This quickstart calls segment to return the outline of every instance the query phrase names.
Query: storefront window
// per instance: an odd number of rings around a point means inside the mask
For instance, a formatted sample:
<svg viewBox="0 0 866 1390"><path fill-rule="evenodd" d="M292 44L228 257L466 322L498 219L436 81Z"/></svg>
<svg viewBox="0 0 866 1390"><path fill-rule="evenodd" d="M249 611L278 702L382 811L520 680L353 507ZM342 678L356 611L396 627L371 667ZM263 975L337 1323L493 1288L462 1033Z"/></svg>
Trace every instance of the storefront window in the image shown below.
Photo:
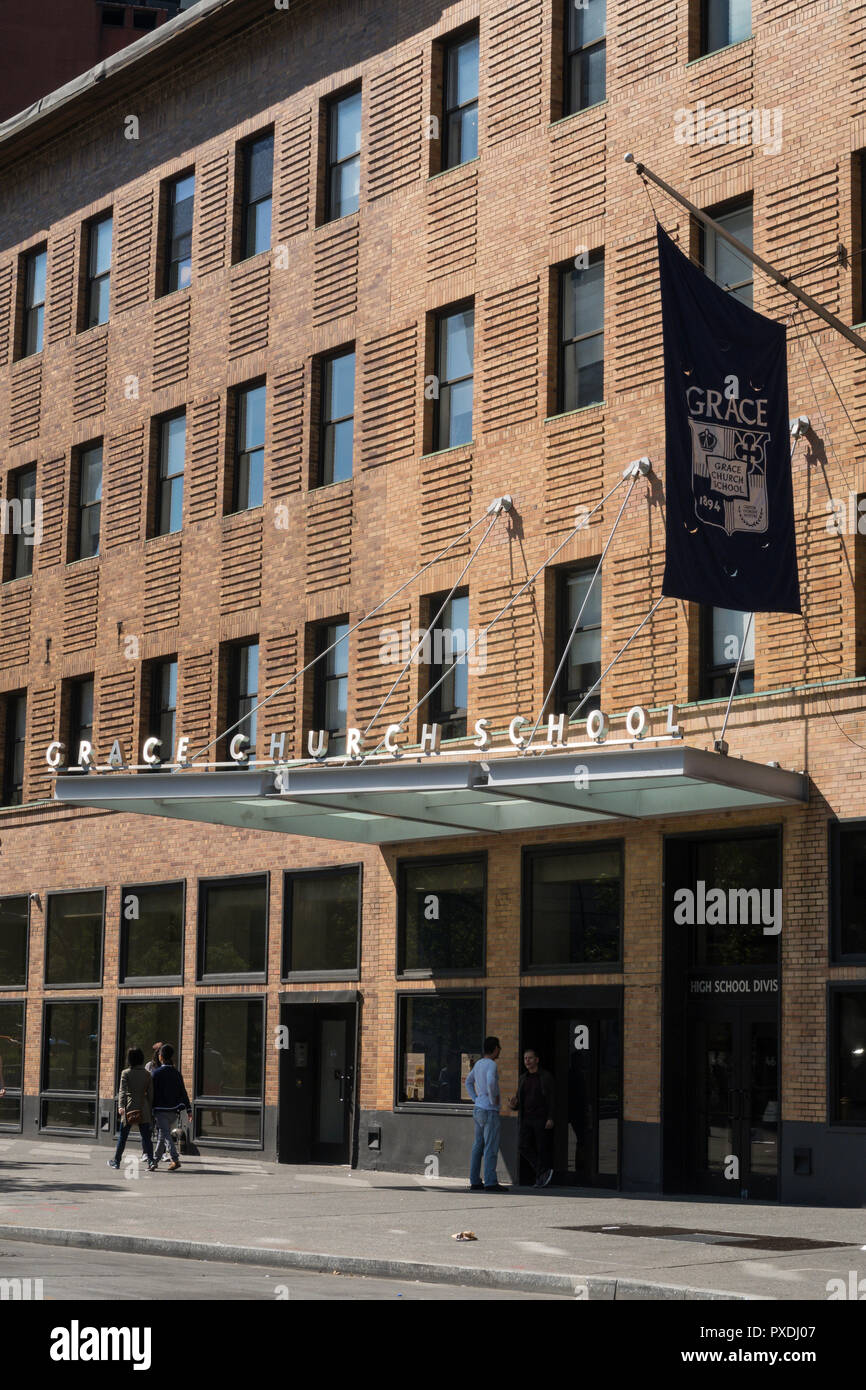
<svg viewBox="0 0 866 1390"><path fill-rule="evenodd" d="M124 1001L119 1004L117 1039L117 1081L127 1064L126 1060L128 1049L138 1047L144 1055L145 1062L149 1062L153 1055L152 1050L155 1043L169 1043L174 1049L174 1064L180 1065L180 1047L181 1001L176 998L162 1000Z"/></svg>
<svg viewBox="0 0 866 1390"><path fill-rule="evenodd" d="M95 1131L97 1078L99 1042L99 1002L95 1000L64 1000L45 1004L43 1015L43 1054L41 1108L41 1128Z"/></svg>
<svg viewBox="0 0 866 1390"><path fill-rule="evenodd" d="M560 851L527 854L524 862L526 918L524 945L524 969L551 969L613 963L620 959L622 907L622 852L619 846L588 845Z"/></svg>
<svg viewBox="0 0 866 1390"><path fill-rule="evenodd" d="M239 999L204 999L198 1003L195 1120L195 1138L214 1140L261 1143L264 1030L264 1007L261 998Z"/></svg>
<svg viewBox="0 0 866 1390"><path fill-rule="evenodd" d="M21 1129L21 1099L23 1068L23 1044L25 1009L24 1002L2 1002L0 1006L0 1093L5 1089L5 1095L0 1095L0 1128Z"/></svg>
<svg viewBox="0 0 866 1390"><path fill-rule="evenodd" d="M182 952L184 913L184 884L180 883L142 885L123 888L121 898L121 981L129 983L137 979L181 979L183 970Z"/></svg>
<svg viewBox="0 0 866 1390"><path fill-rule="evenodd" d="M0 898L0 990L26 986L28 925L28 900L26 896Z"/></svg>
<svg viewBox="0 0 866 1390"><path fill-rule="evenodd" d="M46 986L92 985L101 983L104 895L102 889L89 891L52 894L48 897L45 982Z"/></svg>
<svg viewBox="0 0 866 1390"><path fill-rule="evenodd" d="M693 967L777 964L779 935L773 917L780 904L778 843L775 836L696 841L692 847L694 869L695 923L689 929ZM714 911L705 897L713 888L724 893L724 910Z"/></svg>
<svg viewBox="0 0 866 1390"><path fill-rule="evenodd" d="M203 883L200 890L200 978L221 975L264 975L266 968L267 902L267 875Z"/></svg>
<svg viewBox="0 0 866 1390"><path fill-rule="evenodd" d="M866 822L853 825L832 824L830 841L834 925L831 957L838 962L848 959L866 959Z"/></svg>
<svg viewBox="0 0 866 1390"><path fill-rule="evenodd" d="M480 1056L483 1040L483 1000L481 994L455 994L414 995L398 997L399 1019L399 1070L397 1080L397 1103L473 1104L465 1088L466 1076Z"/></svg>
<svg viewBox="0 0 866 1390"><path fill-rule="evenodd" d="M299 973L322 975L337 973L357 973L360 911L360 872L358 867L343 869L285 875L285 934L284 975Z"/></svg>
<svg viewBox="0 0 866 1390"><path fill-rule="evenodd" d="M866 1126L866 987L830 990L830 1038L832 1077L831 1122L836 1124Z"/></svg>
<svg viewBox="0 0 866 1390"><path fill-rule="evenodd" d="M399 973L446 973L467 972L482 973L484 966L485 860L480 857L447 860L429 860L402 864L400 871L400 954Z"/></svg>

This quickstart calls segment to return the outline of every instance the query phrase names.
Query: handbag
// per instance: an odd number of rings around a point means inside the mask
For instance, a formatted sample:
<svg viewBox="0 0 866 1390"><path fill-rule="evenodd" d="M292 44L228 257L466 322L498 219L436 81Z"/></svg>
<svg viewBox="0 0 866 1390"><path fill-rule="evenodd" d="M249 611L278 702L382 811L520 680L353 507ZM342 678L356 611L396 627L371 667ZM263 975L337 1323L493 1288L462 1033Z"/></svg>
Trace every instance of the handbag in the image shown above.
<svg viewBox="0 0 866 1390"><path fill-rule="evenodd" d="M125 1123L128 1125L139 1125L142 1121L142 1110L128 1107L125 1112Z"/></svg>

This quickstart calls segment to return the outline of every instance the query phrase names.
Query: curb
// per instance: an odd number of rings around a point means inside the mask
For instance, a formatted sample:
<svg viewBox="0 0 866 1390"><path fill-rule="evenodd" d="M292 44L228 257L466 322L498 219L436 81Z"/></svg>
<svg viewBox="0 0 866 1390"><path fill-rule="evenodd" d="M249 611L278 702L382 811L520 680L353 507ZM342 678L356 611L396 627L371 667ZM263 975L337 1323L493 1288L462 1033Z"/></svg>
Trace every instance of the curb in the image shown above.
<svg viewBox="0 0 866 1390"><path fill-rule="evenodd" d="M0 1239L121 1253L256 1265L329 1274L401 1279L429 1283L442 1283L534 1293L558 1294L577 1299L614 1301L657 1300L686 1301L690 1300L765 1301L762 1296L592 1275L584 1277L541 1271L496 1269L289 1250L278 1250L91 1231L67 1231L61 1229L0 1225Z"/></svg>

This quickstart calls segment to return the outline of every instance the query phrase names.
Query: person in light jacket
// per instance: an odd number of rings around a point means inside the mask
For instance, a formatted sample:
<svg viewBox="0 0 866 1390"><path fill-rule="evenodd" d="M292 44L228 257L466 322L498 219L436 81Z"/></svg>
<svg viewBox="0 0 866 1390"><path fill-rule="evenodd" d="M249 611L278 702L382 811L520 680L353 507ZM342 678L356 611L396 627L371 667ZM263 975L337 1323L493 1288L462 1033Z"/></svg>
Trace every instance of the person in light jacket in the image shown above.
<svg viewBox="0 0 866 1390"><path fill-rule="evenodd" d="M127 1054L127 1067L121 1074L118 1098L118 1107L121 1123L114 1158L108 1161L108 1167L118 1169L131 1127L126 1114L135 1111L140 1112L141 1120L137 1120L143 1147L147 1156L149 1171L155 1171L158 1166L154 1159L152 1144L152 1114L153 1082L152 1077L145 1067L143 1052L138 1048L130 1048Z"/></svg>

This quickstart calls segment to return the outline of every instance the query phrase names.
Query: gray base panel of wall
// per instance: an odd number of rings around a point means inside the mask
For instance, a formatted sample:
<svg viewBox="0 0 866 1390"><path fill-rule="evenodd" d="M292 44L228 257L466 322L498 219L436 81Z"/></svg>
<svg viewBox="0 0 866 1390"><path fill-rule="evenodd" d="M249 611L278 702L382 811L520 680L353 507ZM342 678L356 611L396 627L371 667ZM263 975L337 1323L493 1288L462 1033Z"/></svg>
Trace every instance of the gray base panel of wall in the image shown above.
<svg viewBox="0 0 866 1390"><path fill-rule="evenodd" d="M358 1168L370 1170L405 1172L414 1174L468 1179L470 1158L474 1135L474 1126L470 1109L466 1115L393 1112L361 1112L359 1120L358 1151ZM502 1118L499 1172L501 1180L515 1181L517 1176L517 1122L508 1116ZM371 1139L380 1141L380 1148L370 1148Z"/></svg>
<svg viewBox="0 0 866 1390"><path fill-rule="evenodd" d="M860 1131L833 1129L823 1125L786 1121L782 1127L781 1198L785 1204L862 1207L866 1202L866 1128Z"/></svg>
<svg viewBox="0 0 866 1390"><path fill-rule="evenodd" d="M647 1122L622 1121L622 1139L621 1186L624 1191L647 1193L660 1193L662 1188L661 1140L662 1133L660 1124Z"/></svg>

